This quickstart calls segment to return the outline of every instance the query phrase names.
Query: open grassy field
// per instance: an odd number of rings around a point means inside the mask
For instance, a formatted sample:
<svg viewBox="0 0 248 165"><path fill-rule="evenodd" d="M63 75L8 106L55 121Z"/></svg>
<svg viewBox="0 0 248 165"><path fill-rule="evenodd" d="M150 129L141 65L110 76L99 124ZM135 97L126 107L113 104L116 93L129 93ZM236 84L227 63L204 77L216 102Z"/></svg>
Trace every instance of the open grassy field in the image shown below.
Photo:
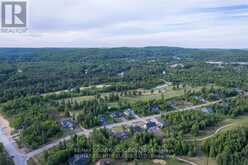
<svg viewBox="0 0 248 165"><path fill-rule="evenodd" d="M221 130L218 134L224 131L235 129L239 127L246 126L248 125L248 114L246 114L239 117L235 118L228 118L218 124L214 127L211 127L207 129L202 132L201 132L200 136L196 137L198 138L202 138L208 136L212 134L219 128L223 126L228 125L230 124L231 125Z"/></svg>
<svg viewBox="0 0 248 165"><path fill-rule="evenodd" d="M114 127L113 126L112 131L116 132L120 132L125 130L127 128L124 126L117 126L119 127Z"/></svg>
<svg viewBox="0 0 248 165"><path fill-rule="evenodd" d="M162 94L165 99L169 99L175 97L182 96L184 93L185 89L194 91L198 91L202 89L202 87L198 87L194 88L190 87L185 88L173 89L173 87L171 86L166 87L168 88L159 91L157 90L150 90L138 89L135 91L139 91L142 92L142 95L132 96L120 96L120 101L127 102L131 103L139 101L145 101L157 99L161 99L162 96ZM94 96L82 96L80 97L75 97L71 99L73 100L80 101L84 101L93 99L96 97ZM110 92L106 93L102 93L101 95L102 97L107 96L111 94ZM116 107L117 106L118 106L116 102L113 102L109 104L111 104ZM130 90L130 92L134 91L134 90ZM115 92L113 92L119 94L121 93Z"/></svg>
<svg viewBox="0 0 248 165"><path fill-rule="evenodd" d="M224 129L223 131L234 129L235 129L242 126L247 126L248 124L248 114L244 114L246 115L243 115L234 119L229 119L229 121L232 125L231 126Z"/></svg>
<svg viewBox="0 0 248 165"><path fill-rule="evenodd" d="M84 86L80 87L80 91L81 91L94 88L99 89L111 86L111 85L104 84L101 84L97 85L93 85L85 87ZM49 92L42 95L45 96L56 94L67 93L73 91L73 89L67 89L65 90L61 90L53 92Z"/></svg>
<svg viewBox="0 0 248 165"><path fill-rule="evenodd" d="M160 99L162 94L163 94L165 99L168 99L173 97L180 96L184 94L184 90L183 88L175 90L172 89L172 87L168 87L167 89L160 92L160 93L156 91L152 92L149 90L147 90L139 89L135 91L141 91L142 93L142 95L138 96L120 96L120 101L134 102L139 101L144 101L156 99ZM78 97L75 97L71 99L78 101L82 101L91 100L95 98L95 96L82 96ZM107 93L102 93L101 95L102 97L107 96L108 96L112 93L109 92ZM113 92L119 94L121 94L118 92ZM130 92L134 91L135 90L130 90ZM115 102L111 103L114 104Z"/></svg>
<svg viewBox="0 0 248 165"><path fill-rule="evenodd" d="M231 124L231 125L221 130L218 134L225 131L240 128L238 127L247 126L248 124L248 114L246 114L239 117L232 119L233 118L229 118L221 122L214 127L209 128L203 131L200 135L195 138L199 139L208 136L212 134L219 128L223 126ZM199 165L217 165L217 164L215 160L216 159L208 158L205 156L199 156L195 157L183 157L186 159L196 163ZM192 136L187 136L187 140L188 139L192 138Z"/></svg>
<svg viewBox="0 0 248 165"><path fill-rule="evenodd" d="M79 96L81 97L76 97L72 98L73 101L79 101L77 102L84 101L93 100L95 97L96 96ZM70 99L65 99L65 101L70 100L72 100Z"/></svg>
<svg viewBox="0 0 248 165"><path fill-rule="evenodd" d="M185 139L187 140L194 139L201 139L211 135L214 134L217 129L223 126L228 125L232 123L232 120L230 119L226 119L222 121L221 121L214 126L208 127L206 129L199 131L199 135L196 137L192 136L192 134L189 134L185 135Z"/></svg>
<svg viewBox="0 0 248 165"><path fill-rule="evenodd" d="M161 92L161 93L157 92L153 92L153 93L149 91L143 91L144 94L140 96L121 97L120 101L126 101L131 103L139 101L147 101L157 99L161 99L162 93L163 95L165 99L169 99L174 97L181 96L184 94L184 90L183 88L175 90L172 89L172 87L168 87L166 90L162 91Z"/></svg>

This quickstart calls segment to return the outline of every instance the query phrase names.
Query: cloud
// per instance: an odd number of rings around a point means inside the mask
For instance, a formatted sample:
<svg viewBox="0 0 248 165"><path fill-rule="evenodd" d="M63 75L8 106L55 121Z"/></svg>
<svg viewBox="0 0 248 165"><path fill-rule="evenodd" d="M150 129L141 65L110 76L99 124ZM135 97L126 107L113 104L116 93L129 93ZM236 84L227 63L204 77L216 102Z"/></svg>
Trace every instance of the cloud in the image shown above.
<svg viewBox="0 0 248 165"><path fill-rule="evenodd" d="M0 46L3 47L104 47L127 46L148 46L155 45L194 47L203 47L240 48L247 47L248 38L244 34L248 34L248 3L243 0L183 0L158 0L154 1L148 0L56 0L36 0L34 1L29 1L30 9L30 23L29 32L24 34L0 34Z"/></svg>

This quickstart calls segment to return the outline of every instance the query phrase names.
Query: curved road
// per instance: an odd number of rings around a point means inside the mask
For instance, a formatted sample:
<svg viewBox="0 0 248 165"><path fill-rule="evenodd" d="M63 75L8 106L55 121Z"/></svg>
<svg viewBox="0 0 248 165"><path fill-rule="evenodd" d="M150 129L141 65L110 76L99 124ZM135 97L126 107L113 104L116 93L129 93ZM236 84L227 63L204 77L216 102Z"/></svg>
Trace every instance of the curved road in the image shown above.
<svg viewBox="0 0 248 165"><path fill-rule="evenodd" d="M13 142L15 141L12 138L5 135L4 134L2 130L0 132L0 140L4 145L9 154L14 156L15 154L14 160L17 165L25 165L30 158L43 152L52 148L56 146L62 141L67 141L71 139L72 137L73 136L68 136L57 140L38 149L33 151L26 154L21 153L16 147ZM161 114L145 117L140 118L140 117L133 120L126 121L124 122L111 124L106 126L105 127L110 128L118 126L127 125L131 125L135 122L139 122L142 121L156 118L161 116L162 115L163 115L180 112L192 110L196 110L199 108L205 107L208 106L221 102L223 100L217 100L219 101L210 102L203 104L189 107L181 109L168 112ZM78 135L84 135L87 137L89 137L90 133L94 130L92 129L83 129L82 131L78 132L75 133ZM95 129L103 128L103 127L99 127Z"/></svg>
<svg viewBox="0 0 248 165"><path fill-rule="evenodd" d="M208 139L213 137L221 131L226 128L234 124L230 124L223 126L219 128L213 133L210 135L203 138L195 139L185 140L190 142L195 141L199 141L200 142Z"/></svg>
<svg viewBox="0 0 248 165"><path fill-rule="evenodd" d="M146 117L138 118L131 120L123 122L111 124L106 126L105 127L110 128L112 128L118 126L127 125L131 125L135 122L139 122L142 121L156 118L161 116L162 115L186 111L197 109L199 108L209 106L220 102L223 100L217 100L219 101L209 102L205 104L198 105L185 108L168 112L161 114L150 116ZM30 159L30 158L43 152L50 149L51 148L58 145L60 141L66 141L70 140L72 136L67 136L67 137L60 139L53 143L49 144L31 152L26 155L27 156L26 161ZM87 138L93 130L94 129L85 129L82 131L75 134L80 135L85 135ZM96 128L96 129L103 128L104 126Z"/></svg>
<svg viewBox="0 0 248 165"><path fill-rule="evenodd" d="M11 156L13 156L13 159L16 165L25 165L26 155L22 153L21 152L17 147L13 138L6 134L5 133L4 128L5 130L5 128L1 126L0 131L0 142L3 143L4 146L6 150L9 154Z"/></svg>
<svg viewBox="0 0 248 165"><path fill-rule="evenodd" d="M234 124L229 124L224 126L223 126L219 128L212 134L203 138L198 139L195 140L197 141L199 141L200 142L211 138L218 134L219 132L228 127ZM199 165L195 163L185 159L178 157L176 157L177 160L182 161L188 163L192 165ZM187 141L191 141L189 142L196 141L194 140L190 139L192 140L185 140Z"/></svg>

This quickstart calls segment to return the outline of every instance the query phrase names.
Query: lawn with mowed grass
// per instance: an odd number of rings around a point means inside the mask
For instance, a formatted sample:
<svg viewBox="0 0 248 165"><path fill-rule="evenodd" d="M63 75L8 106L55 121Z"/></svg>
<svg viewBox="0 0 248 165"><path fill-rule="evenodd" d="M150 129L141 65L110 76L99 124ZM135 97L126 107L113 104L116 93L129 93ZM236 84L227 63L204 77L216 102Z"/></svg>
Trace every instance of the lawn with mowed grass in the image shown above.
<svg viewBox="0 0 248 165"><path fill-rule="evenodd" d="M165 90L160 92L152 92L149 90L142 90L142 95L132 96L120 96L120 102L124 102L133 103L138 101L142 101L157 100L162 98L162 94L164 98L165 99L169 99L174 97L178 97L184 95L184 93L185 89L194 91L198 91L202 89L202 87L198 87L194 88L190 87L184 88L174 89L172 88L174 87L170 86ZM95 98L95 96L79 96L81 97L76 97L70 98L73 100L80 101L84 101L91 100ZM108 96L112 93L108 92L110 93L102 93L101 95L102 97L107 96ZM116 108L117 105L117 102L112 102L109 104L113 104ZM115 92L113 93L120 94L119 92ZM136 91L141 91L140 89ZM133 91L132 89L131 91Z"/></svg>
<svg viewBox="0 0 248 165"><path fill-rule="evenodd" d="M230 123L232 124L231 126L224 129L222 130L224 131L238 128L243 126L247 126L248 124L248 114L245 114L241 116L233 119L229 119Z"/></svg>
<svg viewBox="0 0 248 165"><path fill-rule="evenodd" d="M174 90L171 88L172 89L167 89L166 91L159 93L150 93L150 92L144 95L140 96L121 97L120 101L124 101L132 103L139 101L146 101L153 100L157 100L162 98L162 93L164 98L165 99L169 99L175 97L182 96L184 93L184 89L180 89Z"/></svg>
<svg viewBox="0 0 248 165"><path fill-rule="evenodd" d="M71 100L79 102L83 101L87 101L92 100L96 97L94 96L82 96L78 97L74 97L69 99L65 99L65 101L69 100L67 101Z"/></svg>

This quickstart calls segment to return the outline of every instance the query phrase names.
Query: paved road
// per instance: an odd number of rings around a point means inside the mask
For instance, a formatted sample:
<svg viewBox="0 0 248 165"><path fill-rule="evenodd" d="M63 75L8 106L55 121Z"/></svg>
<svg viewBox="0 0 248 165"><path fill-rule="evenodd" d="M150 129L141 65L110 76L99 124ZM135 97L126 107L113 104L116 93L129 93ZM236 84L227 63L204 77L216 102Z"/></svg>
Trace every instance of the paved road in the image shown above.
<svg viewBox="0 0 248 165"><path fill-rule="evenodd" d="M16 144L15 146L15 141L8 135L6 135L3 127L1 127L0 130L0 142L3 143L4 146L6 150L10 155L10 156L14 156L13 159L16 165L25 165L25 163L26 155L20 152L20 150L18 150Z"/></svg>
<svg viewBox="0 0 248 165"><path fill-rule="evenodd" d="M161 114L159 114L151 116L144 117L140 118L140 117L135 119L123 122L111 124L109 125L96 128L97 129L106 127L107 128L111 128L120 126L125 125L131 125L135 122L142 122L146 120L150 120L159 117L164 114L169 114L173 113L180 112L197 109L203 107L208 106L221 102L221 100L218 101L210 102L208 102L208 103L195 106L193 106L186 108L172 111ZM49 144L31 152L26 155L26 160L30 159L30 158L54 147L55 146L56 146L62 141L67 141L71 139L72 137L73 136L68 136L66 137L61 139L56 141L56 142ZM82 131L75 134L80 135L84 135L88 137L93 130L94 129L85 129Z"/></svg>
<svg viewBox="0 0 248 165"><path fill-rule="evenodd" d="M68 136L57 140L54 142L41 147L41 148L35 150L26 154L21 153L16 147L12 138L5 135L3 130L1 128L0 133L0 140L4 145L9 154L14 156L15 154L14 160L16 165L26 165L28 160L32 157L50 149L58 145L59 145L59 143L63 141L67 141L71 139L72 137L73 136ZM197 109L203 107L208 106L221 102L221 100L217 101L211 102L208 102L208 103L181 109L168 112L160 114L144 117L138 117L135 119L118 123L117 123L95 128L97 129L106 127L107 128L111 128L120 126L124 125L128 125L129 126L136 122L143 122L147 120L151 120L155 118L159 117L162 115L168 114L185 111ZM82 129L84 130L74 133L77 135L84 135L89 138L91 131L92 133L93 129Z"/></svg>

